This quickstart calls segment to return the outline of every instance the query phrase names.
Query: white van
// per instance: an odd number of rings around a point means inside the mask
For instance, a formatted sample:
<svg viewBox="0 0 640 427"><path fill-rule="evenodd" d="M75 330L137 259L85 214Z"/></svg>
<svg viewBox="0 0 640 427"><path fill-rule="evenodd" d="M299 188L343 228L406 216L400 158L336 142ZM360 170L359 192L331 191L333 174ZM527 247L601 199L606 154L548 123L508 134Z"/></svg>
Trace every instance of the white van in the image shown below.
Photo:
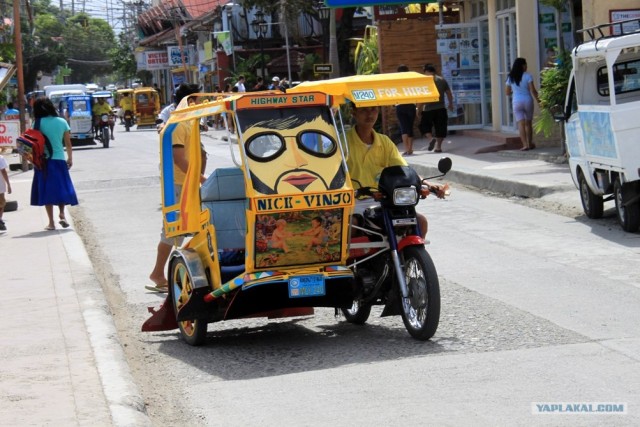
<svg viewBox="0 0 640 427"><path fill-rule="evenodd" d="M614 200L619 223L625 231L636 232L640 225L640 30L629 31L629 27L638 29L639 18L600 25L582 30L593 39L578 46L572 51L572 70L567 92L562 120L566 121L565 131L572 177L579 190L584 211L589 218L602 218L605 201Z"/></svg>

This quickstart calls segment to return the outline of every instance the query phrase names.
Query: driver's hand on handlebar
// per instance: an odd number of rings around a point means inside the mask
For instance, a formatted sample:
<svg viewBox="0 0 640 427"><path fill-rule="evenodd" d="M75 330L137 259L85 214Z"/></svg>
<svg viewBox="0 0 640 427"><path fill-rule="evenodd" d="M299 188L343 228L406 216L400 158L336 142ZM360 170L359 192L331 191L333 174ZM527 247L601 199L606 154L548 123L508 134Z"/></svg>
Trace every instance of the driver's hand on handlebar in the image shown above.
<svg viewBox="0 0 640 427"><path fill-rule="evenodd" d="M427 182L423 183L426 185L430 193L435 193L437 197L443 199L450 194L449 188L449 184L434 184Z"/></svg>

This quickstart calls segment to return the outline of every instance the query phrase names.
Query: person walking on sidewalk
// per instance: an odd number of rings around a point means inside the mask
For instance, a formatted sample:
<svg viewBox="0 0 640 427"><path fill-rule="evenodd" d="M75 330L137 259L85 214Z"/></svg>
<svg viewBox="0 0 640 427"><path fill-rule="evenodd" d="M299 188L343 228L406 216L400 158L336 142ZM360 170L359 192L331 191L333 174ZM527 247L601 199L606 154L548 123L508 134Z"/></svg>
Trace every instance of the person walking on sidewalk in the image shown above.
<svg viewBox="0 0 640 427"><path fill-rule="evenodd" d="M403 155L408 156L413 155L413 129L416 116L416 104L398 104L396 107L396 113L399 123L402 141L405 149ZM397 68L397 72L408 72L409 68L403 64Z"/></svg>
<svg viewBox="0 0 640 427"><path fill-rule="evenodd" d="M6 203L5 193L11 194L12 190L7 170L8 168L8 164L2 155L0 155L0 233L6 232L6 226L3 220L3 216L4 210Z"/></svg>
<svg viewBox="0 0 640 427"><path fill-rule="evenodd" d="M57 112L51 101L45 97L40 97L34 103L33 113L36 122L34 128L39 129L48 139L51 145L52 152L47 154L46 166L44 170L34 169L31 193L31 206L44 206L49 220L45 230L56 230L53 215L53 206L57 205L59 209L59 224L64 228L70 227L64 214L65 205L77 205L78 201L74 187L70 177L69 170L73 166L72 155L72 149L70 135L70 128L66 120L59 117ZM67 155L65 161L65 149Z"/></svg>
<svg viewBox="0 0 640 427"><path fill-rule="evenodd" d="M533 77L527 71L527 61L523 58L516 58L508 75L505 88L507 96L512 96L512 106L514 117L514 121L517 122L520 138L523 146L520 150L525 151L536 148L533 142L532 122L534 107L534 99L539 103L538 93L533 82Z"/></svg>
<svg viewBox="0 0 640 427"><path fill-rule="evenodd" d="M446 80L442 77L437 75L435 66L429 63L424 66L424 74L433 76L435 84L438 90L440 96L438 101L436 102L422 104L420 115L420 123L419 127L422 135L430 134L433 128L433 137L429 144L428 150L438 153L442 152L442 142L447 135L448 119L447 109L444 98L446 94L448 102L448 109L453 112L454 106L452 93Z"/></svg>
<svg viewBox="0 0 640 427"><path fill-rule="evenodd" d="M174 194L179 201L182 191L182 187L189 165L190 150L194 148L191 145L191 123L188 121L178 123L172 135L172 147L174 179ZM174 239L166 237L163 225L161 232L161 237L157 247L157 251L155 264L149 278L153 284L145 287L147 289L156 292L164 293L168 292L168 283L165 273L165 266L171 253L174 242L181 243L181 238ZM198 85L182 83L176 91L175 96L175 104L179 105L181 100L185 97L200 91ZM201 172L203 172L206 166L206 154L203 153L203 163ZM204 175L201 175L201 183L205 180Z"/></svg>

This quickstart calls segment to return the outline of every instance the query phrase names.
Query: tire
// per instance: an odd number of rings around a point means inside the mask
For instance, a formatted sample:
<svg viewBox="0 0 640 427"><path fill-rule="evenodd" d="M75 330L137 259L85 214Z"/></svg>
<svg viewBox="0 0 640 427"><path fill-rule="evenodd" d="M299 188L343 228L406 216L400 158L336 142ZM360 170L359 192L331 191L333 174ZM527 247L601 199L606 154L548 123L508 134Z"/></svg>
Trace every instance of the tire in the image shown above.
<svg viewBox="0 0 640 427"><path fill-rule="evenodd" d="M172 265L169 283L170 294L171 300L174 306L174 312L177 313L180 306L180 297L184 289L188 293L192 288L192 280L185 263L181 258ZM180 321L178 324L182 339L188 344L192 346L200 346L205 343L207 334L207 322L199 319Z"/></svg>
<svg viewBox="0 0 640 427"><path fill-rule="evenodd" d="M103 148L109 148L110 136L110 131L108 127L105 127L102 131L102 138Z"/></svg>
<svg viewBox="0 0 640 427"><path fill-rule="evenodd" d="M362 304L358 301L354 301L352 307L349 309L340 309L345 317L346 321L353 324L361 325L365 324L369 317L371 312L372 306L371 304Z"/></svg>
<svg viewBox="0 0 640 427"><path fill-rule="evenodd" d="M623 229L628 232L636 232L640 227L640 202L636 202L623 207L622 199L622 184L618 176L614 184L614 197L618 221Z"/></svg>
<svg viewBox="0 0 640 427"><path fill-rule="evenodd" d="M125 126L126 132L130 132L131 125L131 121L129 120L125 120Z"/></svg>
<svg viewBox="0 0 640 427"><path fill-rule="evenodd" d="M583 172L579 169L578 174L578 179L581 202L586 216L592 219L598 219L603 216L604 208L604 202L602 196L595 195L591 190L584 176Z"/></svg>
<svg viewBox="0 0 640 427"><path fill-rule="evenodd" d="M436 332L439 322L441 301L438 276L433 262L424 247L416 246L409 246L402 251L402 256L409 297L407 299L401 298L401 313L406 329L413 338L424 341L430 339Z"/></svg>

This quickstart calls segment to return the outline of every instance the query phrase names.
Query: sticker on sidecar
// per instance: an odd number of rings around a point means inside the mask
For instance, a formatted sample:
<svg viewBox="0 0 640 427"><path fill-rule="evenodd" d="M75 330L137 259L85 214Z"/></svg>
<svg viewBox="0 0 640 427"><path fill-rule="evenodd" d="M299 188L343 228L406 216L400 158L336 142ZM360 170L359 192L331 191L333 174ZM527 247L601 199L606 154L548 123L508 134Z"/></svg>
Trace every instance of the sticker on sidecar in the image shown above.
<svg viewBox="0 0 640 427"><path fill-rule="evenodd" d="M308 276L301 276L291 277L289 280L289 297L291 298L312 297L325 295L325 281L323 275L312 275Z"/></svg>

